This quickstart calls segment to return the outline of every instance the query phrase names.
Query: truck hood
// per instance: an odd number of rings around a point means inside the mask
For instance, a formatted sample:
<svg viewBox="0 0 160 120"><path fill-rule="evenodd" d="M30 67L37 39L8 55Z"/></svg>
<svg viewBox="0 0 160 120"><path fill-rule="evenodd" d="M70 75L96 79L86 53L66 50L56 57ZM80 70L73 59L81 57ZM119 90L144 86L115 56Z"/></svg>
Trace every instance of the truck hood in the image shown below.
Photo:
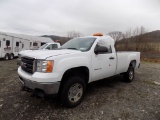
<svg viewBox="0 0 160 120"><path fill-rule="evenodd" d="M32 51L32 50L22 53L21 56L25 56L37 59L46 59L50 57L57 56L59 56L69 54L74 54L82 52L77 50L61 49L63 50L36 50Z"/></svg>

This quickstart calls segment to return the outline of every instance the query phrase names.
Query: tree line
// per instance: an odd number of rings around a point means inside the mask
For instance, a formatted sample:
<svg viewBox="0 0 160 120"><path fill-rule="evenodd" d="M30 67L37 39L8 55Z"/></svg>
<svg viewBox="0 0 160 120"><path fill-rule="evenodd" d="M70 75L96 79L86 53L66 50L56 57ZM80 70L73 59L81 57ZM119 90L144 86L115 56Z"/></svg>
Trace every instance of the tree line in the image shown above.
<svg viewBox="0 0 160 120"><path fill-rule="evenodd" d="M130 28L124 32L118 31L113 31L108 33L108 35L110 35L115 41L115 46L117 51L138 51L146 53L154 52L158 52L160 51L159 47L160 49L160 45L158 42L158 44L153 42L152 37L151 39L150 34L146 33L148 32L145 27L141 26L140 27Z"/></svg>
<svg viewBox="0 0 160 120"><path fill-rule="evenodd" d="M149 33L148 35L148 30L143 26L139 26L141 27L130 28L125 31L126 32L118 31L113 31L108 33L107 35L110 35L115 41L115 46L117 51L138 51L147 53L154 52L160 52L160 43L157 43L159 44L152 42L154 41L151 37ZM83 36L84 35L80 32L73 30L68 32L67 33L67 37L70 39Z"/></svg>

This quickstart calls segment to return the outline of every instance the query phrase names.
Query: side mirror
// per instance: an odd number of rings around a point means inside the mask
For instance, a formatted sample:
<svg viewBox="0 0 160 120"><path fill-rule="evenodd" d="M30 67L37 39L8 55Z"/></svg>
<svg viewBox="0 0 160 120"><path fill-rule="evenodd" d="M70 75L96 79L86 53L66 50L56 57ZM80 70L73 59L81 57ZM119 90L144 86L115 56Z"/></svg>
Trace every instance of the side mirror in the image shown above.
<svg viewBox="0 0 160 120"><path fill-rule="evenodd" d="M108 52L108 48L104 46L101 46L97 44L94 51L96 55L99 54L103 54Z"/></svg>

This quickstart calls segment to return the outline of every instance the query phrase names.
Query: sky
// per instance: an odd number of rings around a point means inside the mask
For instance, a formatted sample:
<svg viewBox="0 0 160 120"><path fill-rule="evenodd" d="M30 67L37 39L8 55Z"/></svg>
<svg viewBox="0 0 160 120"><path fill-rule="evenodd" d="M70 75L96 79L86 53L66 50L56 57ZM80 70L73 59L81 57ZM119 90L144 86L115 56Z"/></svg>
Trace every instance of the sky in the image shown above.
<svg viewBox="0 0 160 120"><path fill-rule="evenodd" d="M160 0L0 0L0 32L7 32L23 34L36 35L52 35L67 36L68 31L76 31L81 33L84 35L92 35L93 33L100 32L106 34L112 31L121 31L123 32L130 28L134 28L139 26L143 26L149 31L160 30Z"/></svg>

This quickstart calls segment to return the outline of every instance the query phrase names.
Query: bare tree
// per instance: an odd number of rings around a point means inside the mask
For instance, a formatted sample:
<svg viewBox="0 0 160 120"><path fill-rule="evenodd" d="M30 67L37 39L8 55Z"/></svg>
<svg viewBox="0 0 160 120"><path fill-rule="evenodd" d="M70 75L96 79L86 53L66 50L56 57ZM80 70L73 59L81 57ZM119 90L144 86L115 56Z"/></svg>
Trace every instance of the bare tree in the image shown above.
<svg viewBox="0 0 160 120"><path fill-rule="evenodd" d="M134 50L139 51L140 49L141 43L143 39L145 39L146 36L143 34L146 33L146 29L142 26L141 27L137 27L133 29L131 28L130 28L125 32L123 40L124 38L125 40L125 49L128 50ZM129 44L130 43L132 44Z"/></svg>
<svg viewBox="0 0 160 120"><path fill-rule="evenodd" d="M130 50L131 48L129 44L130 43L132 42L133 37L132 30L133 32L132 28L130 28L124 33L123 38L125 42L124 44L125 46L124 50L125 49L126 50Z"/></svg>
<svg viewBox="0 0 160 120"><path fill-rule="evenodd" d="M110 35L115 41L115 47L117 50L117 41L121 40L123 37L123 33L119 31L113 31L107 34Z"/></svg>
<svg viewBox="0 0 160 120"><path fill-rule="evenodd" d="M133 31L132 33L134 37L133 38L133 43L135 44L135 48L134 46L135 50L138 50L140 45L139 34L140 36L140 28L138 27L136 27Z"/></svg>
<svg viewBox="0 0 160 120"><path fill-rule="evenodd" d="M143 39L145 39L146 36L144 34L146 33L146 29L142 26L140 27L136 27L134 31L133 30L134 36L135 39L134 39L136 47L136 50L137 52L140 48L141 43Z"/></svg>
<svg viewBox="0 0 160 120"><path fill-rule="evenodd" d="M79 32L72 30L74 31L69 31L67 34L68 37L71 38L81 37L82 35L83 34Z"/></svg>
<svg viewBox="0 0 160 120"><path fill-rule="evenodd" d="M148 31L144 28L146 27L141 26L140 27L130 28L127 30L126 31L124 34L122 32L122 41L118 41L119 40L117 38L116 40L117 34L115 32L111 32L110 35L111 36L118 42L118 46L119 50L129 50L149 52L152 47L151 46L150 41L149 43L149 38L148 34L144 34Z"/></svg>
<svg viewBox="0 0 160 120"><path fill-rule="evenodd" d="M121 40L123 37L123 33L119 31L113 31L109 33L108 34L116 41L114 42Z"/></svg>

